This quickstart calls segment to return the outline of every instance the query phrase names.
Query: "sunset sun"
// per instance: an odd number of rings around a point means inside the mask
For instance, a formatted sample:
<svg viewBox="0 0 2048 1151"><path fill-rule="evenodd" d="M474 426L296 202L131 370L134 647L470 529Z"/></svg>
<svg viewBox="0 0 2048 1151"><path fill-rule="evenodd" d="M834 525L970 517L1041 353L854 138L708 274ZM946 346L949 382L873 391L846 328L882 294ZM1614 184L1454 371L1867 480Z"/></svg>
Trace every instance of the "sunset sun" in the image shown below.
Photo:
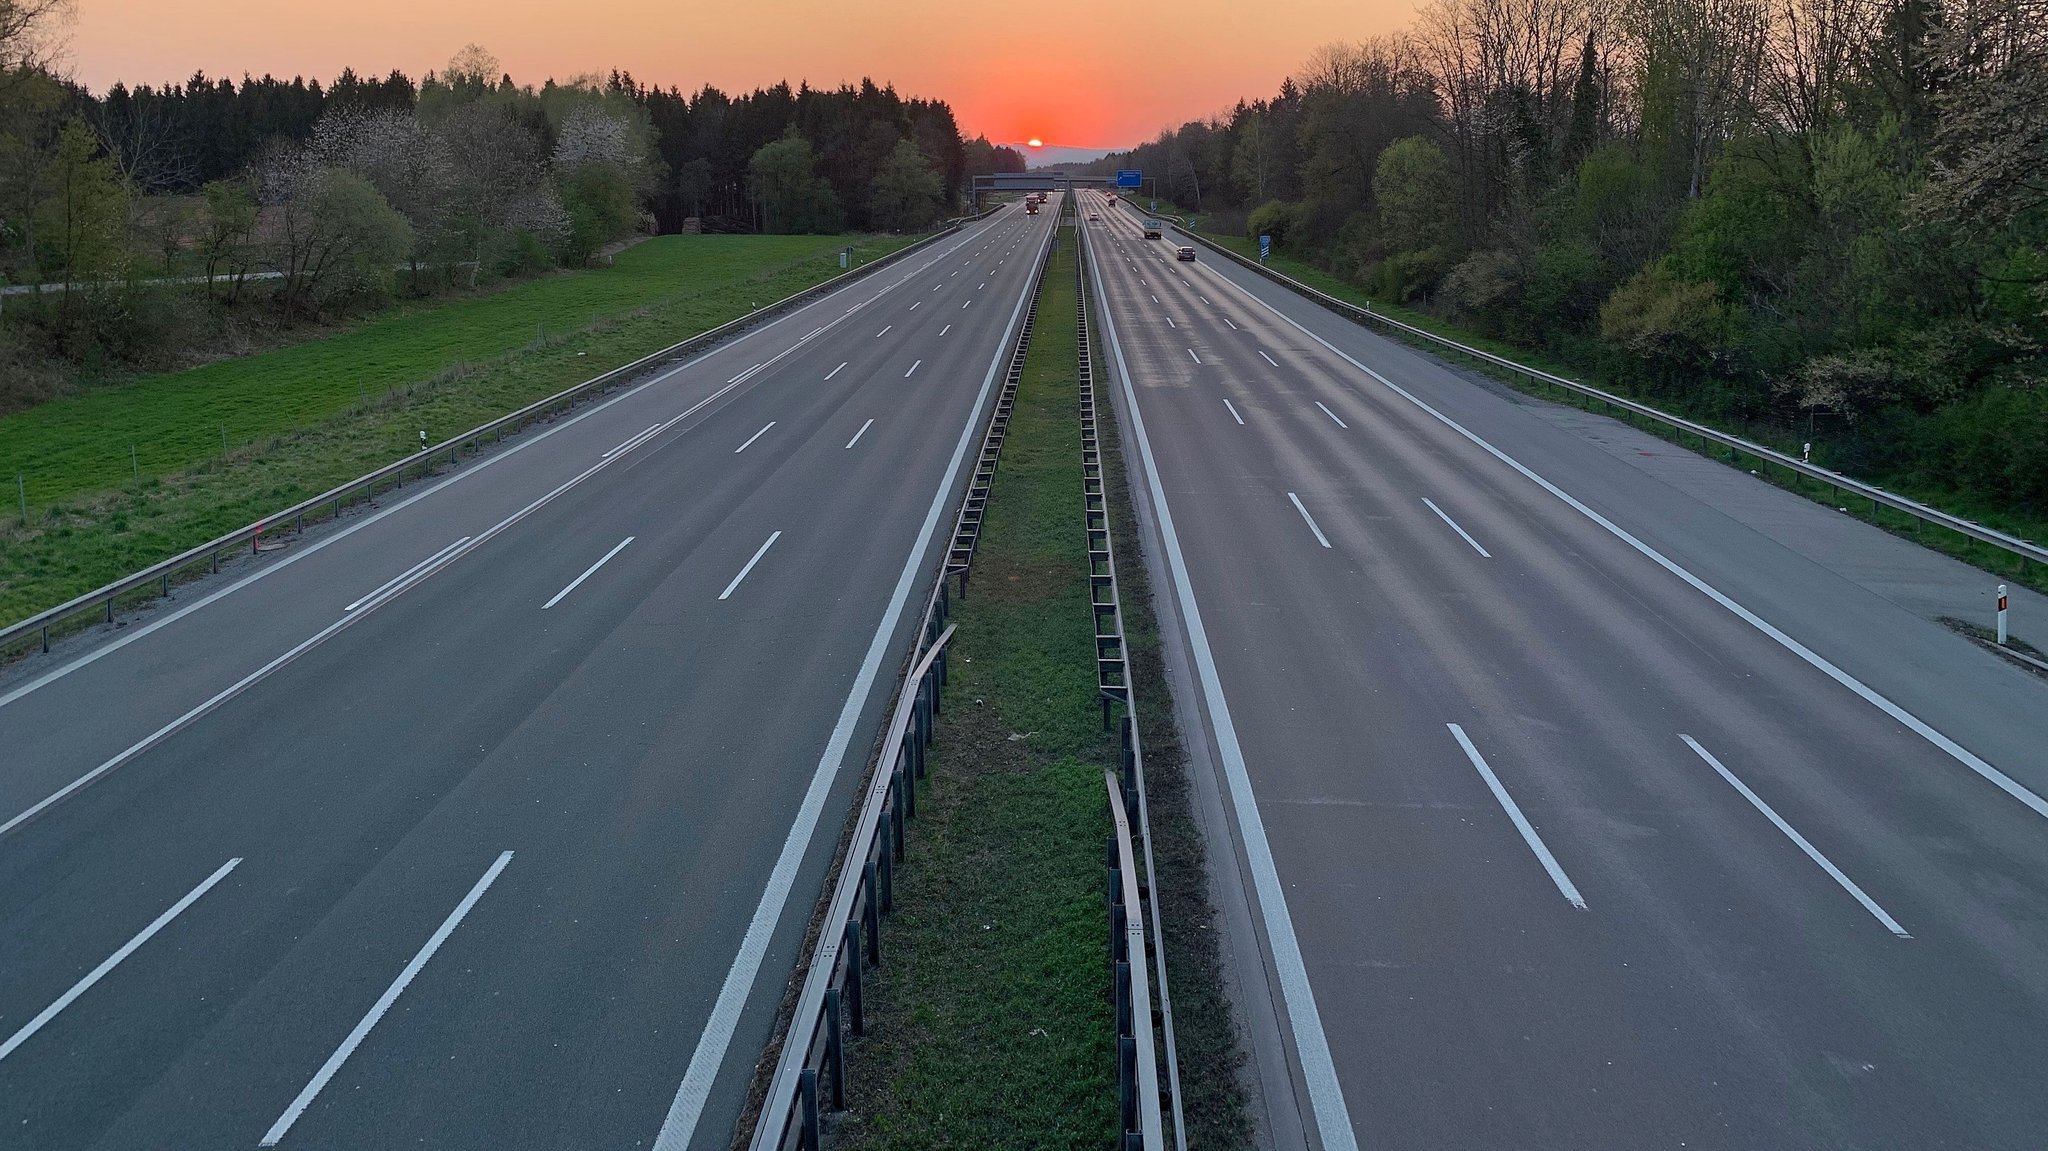
<svg viewBox="0 0 2048 1151"><path fill-rule="evenodd" d="M1027 146L1034 148L1039 148L1043 147L1043 141L1038 138L1034 137L1027 141Z"/></svg>

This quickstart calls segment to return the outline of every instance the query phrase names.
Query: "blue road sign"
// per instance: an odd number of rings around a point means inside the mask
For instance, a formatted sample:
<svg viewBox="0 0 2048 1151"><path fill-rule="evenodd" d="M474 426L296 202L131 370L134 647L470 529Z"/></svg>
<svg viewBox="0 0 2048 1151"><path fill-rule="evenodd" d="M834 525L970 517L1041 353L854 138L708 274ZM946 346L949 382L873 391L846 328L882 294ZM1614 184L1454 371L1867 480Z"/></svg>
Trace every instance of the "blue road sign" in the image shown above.
<svg viewBox="0 0 2048 1151"><path fill-rule="evenodd" d="M1270 257L1271 243L1271 238L1270 234L1261 234L1258 239L1261 263L1265 262Z"/></svg>
<svg viewBox="0 0 2048 1151"><path fill-rule="evenodd" d="M1121 188L1138 188L1142 186L1143 179L1141 170L1117 170L1116 175L1116 187Z"/></svg>

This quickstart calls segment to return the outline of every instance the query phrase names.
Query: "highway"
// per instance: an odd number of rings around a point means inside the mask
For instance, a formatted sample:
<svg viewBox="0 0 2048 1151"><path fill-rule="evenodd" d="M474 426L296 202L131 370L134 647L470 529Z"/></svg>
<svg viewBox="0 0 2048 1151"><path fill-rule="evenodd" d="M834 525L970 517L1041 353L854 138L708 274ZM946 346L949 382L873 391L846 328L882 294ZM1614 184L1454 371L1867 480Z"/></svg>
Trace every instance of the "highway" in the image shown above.
<svg viewBox="0 0 2048 1151"><path fill-rule="evenodd" d="M12 1149L725 1147L938 560L1051 220L1010 208L724 345L367 510L233 575L187 587L163 610L15 671L0 689L0 1145Z"/></svg>
<svg viewBox="0 0 2048 1151"><path fill-rule="evenodd" d="M1611 451L1537 401L1473 381L1205 252L1190 264L1092 191L1080 196L1105 316L1098 321L1204 811L1226 959L1237 982L1265 1135L1275 1146L1390 1149L2040 1148L2048 1122L2041 1040L2048 1029L2048 685L1977 649L1823 554L1833 539L1917 564L1913 546L1712 464L1725 478L1675 485L1652 457L1680 451L1642 435ZM1742 507L1714 498L1740 484Z"/></svg>

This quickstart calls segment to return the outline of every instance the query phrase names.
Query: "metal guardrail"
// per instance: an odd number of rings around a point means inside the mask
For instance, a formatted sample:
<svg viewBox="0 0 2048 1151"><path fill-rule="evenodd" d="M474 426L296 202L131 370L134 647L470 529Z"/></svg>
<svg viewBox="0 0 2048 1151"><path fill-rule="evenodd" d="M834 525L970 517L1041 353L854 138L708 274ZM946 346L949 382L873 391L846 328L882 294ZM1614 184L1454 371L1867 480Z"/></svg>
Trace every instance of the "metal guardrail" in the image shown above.
<svg viewBox="0 0 2048 1151"><path fill-rule="evenodd" d="M1159 1133L1160 1101L1158 1070L1151 1056L1151 1000L1144 969L1147 954L1142 923L1149 908L1163 1050L1176 1151L1187 1151L1172 1002L1167 975L1162 916L1152 884L1155 876L1141 741L1135 720L1136 701L1130 676L1099 440L1089 319L1089 264L1076 219L1076 310L1079 359L1079 416L1082 436L1083 498L1099 690L1105 731L1121 702L1119 771L1107 772L1117 833L1109 848L1113 975L1117 1006L1119 1094L1125 1146L1143 1151L1163 1148ZM1135 810L1144 859L1144 884L1136 880L1127 817ZM1126 1043L1147 1056L1126 1058ZM1117 921L1135 917L1139 927Z"/></svg>
<svg viewBox="0 0 2048 1151"><path fill-rule="evenodd" d="M344 505L373 496L384 486L401 487L408 473L430 474L440 462L453 467L464 454L476 455L487 437L499 440L535 421L562 411L593 395L601 395L654 365L706 348L775 315L812 300L934 244L985 214L949 221L946 227L915 243L714 328L654 352L387 465L52 608L0 629L0 659L40 637L40 651L49 652L53 630L85 613L103 614L105 623L114 623L117 600L151 590L168 598L175 577L202 563L218 573L221 554L244 547L261 552L266 534L303 531L307 519L325 511L338 518Z"/></svg>
<svg viewBox="0 0 2048 1151"><path fill-rule="evenodd" d="M1827 485L1839 492L1871 501L1873 514L1882 506L2000 549L2018 558L2023 570L2026 562L2048 563L2048 547L1985 526L1787 454L1627 398L1478 349L1337 298L1265 266L1185 227L1178 217L1157 213L1158 217L1173 220L1175 230L1247 268L1354 321L1376 323L1547 385L1672 428L1674 442L1686 434L1734 452L1738 463L1742 455L1755 458L1767 476L1772 465Z"/></svg>
<svg viewBox="0 0 2048 1151"><path fill-rule="evenodd" d="M1124 790L1113 771L1105 770L1104 775L1114 830L1108 845L1111 952L1116 1023L1121 1147L1124 1151L1161 1151L1164 1146L1159 1104L1158 1081L1145 956L1147 951L1143 924L1142 899Z"/></svg>
<svg viewBox="0 0 2048 1151"><path fill-rule="evenodd" d="M927 774L926 751L932 740L947 674L945 649L952 636L948 576L960 575L964 594L965 572L956 568L950 548L934 582L913 662L881 741L882 757L868 783L845 854L836 871L832 893L767 1092L749 1140L750 1151L818 1151L821 1111L845 1109L845 1039L865 1035L863 971L880 966L879 918L892 910L894 869L905 857L907 823L916 812L916 782ZM1050 238L1032 282L1028 316L1033 314L1052 243ZM1021 364L1031 328L1029 322L1020 325L1011 362ZM991 435L999 421L1007 427L1009 407L991 411ZM1014 403L1014 373L1006 393Z"/></svg>

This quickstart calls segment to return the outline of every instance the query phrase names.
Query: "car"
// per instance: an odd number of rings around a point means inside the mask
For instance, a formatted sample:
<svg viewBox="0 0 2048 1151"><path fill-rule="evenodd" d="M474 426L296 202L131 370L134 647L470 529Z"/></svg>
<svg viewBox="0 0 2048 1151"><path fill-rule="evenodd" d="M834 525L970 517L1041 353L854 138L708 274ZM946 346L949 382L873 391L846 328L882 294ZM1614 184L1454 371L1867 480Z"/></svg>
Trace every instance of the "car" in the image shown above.
<svg viewBox="0 0 2048 1151"><path fill-rule="evenodd" d="M1176 260L1184 262L1193 262L1196 258L1196 252L1193 246L1184 245L1177 248L1176 253Z"/></svg>
<svg viewBox="0 0 2048 1151"><path fill-rule="evenodd" d="M1091 210L1088 217L1092 221L1099 221L1101 218L1099 212Z"/></svg>

